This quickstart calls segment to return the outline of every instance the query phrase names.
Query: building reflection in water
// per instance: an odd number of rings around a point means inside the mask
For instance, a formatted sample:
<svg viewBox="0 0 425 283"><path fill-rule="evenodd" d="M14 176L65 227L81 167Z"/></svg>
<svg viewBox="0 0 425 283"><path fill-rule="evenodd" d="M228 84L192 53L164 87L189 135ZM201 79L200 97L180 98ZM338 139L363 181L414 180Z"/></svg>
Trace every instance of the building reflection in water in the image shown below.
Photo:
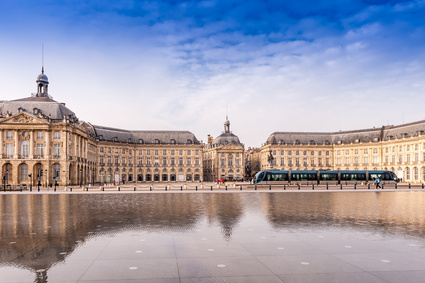
<svg viewBox="0 0 425 283"><path fill-rule="evenodd" d="M138 231L167 234L178 233L187 233L212 227L222 234L222 239L226 242L231 240L238 226L257 225L259 220L276 231L301 230L314 231L318 229L349 229L384 234L400 234L425 238L425 194L421 192L391 192L373 193L369 192L343 193L323 193L318 192L304 193L241 193L168 193L132 194L0 194L0 266L9 266L28 270L34 273L36 282L47 282L47 272L49 268L65 260L67 256L91 238L114 234L118 236L125 231Z"/></svg>

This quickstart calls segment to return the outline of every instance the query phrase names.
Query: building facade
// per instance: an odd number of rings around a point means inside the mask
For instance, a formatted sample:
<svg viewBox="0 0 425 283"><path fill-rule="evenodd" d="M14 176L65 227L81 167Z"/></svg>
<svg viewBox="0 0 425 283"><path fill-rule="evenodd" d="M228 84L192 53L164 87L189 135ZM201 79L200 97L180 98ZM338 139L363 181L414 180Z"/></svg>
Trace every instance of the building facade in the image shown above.
<svg viewBox="0 0 425 283"><path fill-rule="evenodd" d="M42 72L37 78L37 92L26 98L9 101L0 101L0 164L2 171L2 185L46 185L50 184L67 185L75 185L101 183L180 181L203 181L202 158L203 146L192 133L185 131L130 131L93 125L78 119L73 111L67 108L64 103L60 103L52 99L48 92L49 81L42 68Z"/></svg>
<svg viewBox="0 0 425 283"><path fill-rule="evenodd" d="M214 139L209 134L207 143L204 148L203 157L204 180L209 181L215 181L219 179L228 180L243 180L245 177L245 166L244 145L240 142L239 138L230 131L230 122L226 115L226 120L224 124L224 132Z"/></svg>
<svg viewBox="0 0 425 283"><path fill-rule="evenodd" d="M425 181L425 120L394 126L385 126L377 128L349 131L341 131L332 133L282 132L276 132L270 135L266 142L261 148L260 161L262 170L273 168L281 170L390 170L396 173L399 178L406 182L418 183Z"/></svg>

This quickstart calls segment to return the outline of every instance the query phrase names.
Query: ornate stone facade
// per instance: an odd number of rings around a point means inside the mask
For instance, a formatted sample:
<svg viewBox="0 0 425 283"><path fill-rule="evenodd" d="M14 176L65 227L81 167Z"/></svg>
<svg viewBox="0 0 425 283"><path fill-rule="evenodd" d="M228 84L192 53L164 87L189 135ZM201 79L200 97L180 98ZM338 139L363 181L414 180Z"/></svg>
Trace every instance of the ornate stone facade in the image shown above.
<svg viewBox="0 0 425 283"><path fill-rule="evenodd" d="M260 161L262 170L271 168L282 170L390 170L396 173L398 177L407 182L417 183L425 181L425 120L401 125L351 131L343 131L331 133L304 133L278 132L271 134L261 149ZM269 155L273 155L271 165Z"/></svg>
<svg viewBox="0 0 425 283"><path fill-rule="evenodd" d="M230 131L230 123L226 116L226 120L224 124L224 132L215 139L208 135L208 141L204 149L203 155L204 161L203 165L204 173L204 179L207 181L214 181L218 179L231 180L243 180L245 177L245 168L244 145L239 140L239 138Z"/></svg>
<svg viewBox="0 0 425 283"><path fill-rule="evenodd" d="M37 77L37 93L30 97L11 101L0 101L0 153L3 185L44 185L57 183L59 185L76 185L96 183L147 182L199 181L203 181L202 158L202 152L203 146L192 133L185 131L130 131L93 125L79 120L72 111L63 104L53 100L47 91L49 83L43 69L41 74Z"/></svg>

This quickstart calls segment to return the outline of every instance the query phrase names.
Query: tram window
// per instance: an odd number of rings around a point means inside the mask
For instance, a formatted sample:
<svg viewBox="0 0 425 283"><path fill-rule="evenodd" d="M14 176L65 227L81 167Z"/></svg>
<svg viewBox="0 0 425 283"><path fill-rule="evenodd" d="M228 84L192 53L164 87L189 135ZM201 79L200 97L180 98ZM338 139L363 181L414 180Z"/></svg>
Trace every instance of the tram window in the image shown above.
<svg viewBox="0 0 425 283"><path fill-rule="evenodd" d="M321 173L321 180L328 181L333 181L337 180L337 174L335 173Z"/></svg>

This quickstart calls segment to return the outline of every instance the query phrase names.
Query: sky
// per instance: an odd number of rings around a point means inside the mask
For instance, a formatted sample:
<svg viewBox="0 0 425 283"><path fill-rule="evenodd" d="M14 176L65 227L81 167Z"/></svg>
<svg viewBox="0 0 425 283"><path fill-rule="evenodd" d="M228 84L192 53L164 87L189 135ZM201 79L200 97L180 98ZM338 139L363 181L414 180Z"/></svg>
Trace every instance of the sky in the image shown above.
<svg viewBox="0 0 425 283"><path fill-rule="evenodd" d="M247 147L260 147L273 132L330 132L396 125L425 119L425 0L415 1L346 0L332 1L302 0L261 0L185 1L79 0L1 0L0 5L0 100L12 100L29 96L36 91L36 77L41 71L43 45L45 74L49 77L49 94L56 100L64 103L82 120L93 124L131 130L189 130L200 140L206 142L208 133L216 138L224 129L223 125L227 114L231 123L230 129Z"/></svg>

